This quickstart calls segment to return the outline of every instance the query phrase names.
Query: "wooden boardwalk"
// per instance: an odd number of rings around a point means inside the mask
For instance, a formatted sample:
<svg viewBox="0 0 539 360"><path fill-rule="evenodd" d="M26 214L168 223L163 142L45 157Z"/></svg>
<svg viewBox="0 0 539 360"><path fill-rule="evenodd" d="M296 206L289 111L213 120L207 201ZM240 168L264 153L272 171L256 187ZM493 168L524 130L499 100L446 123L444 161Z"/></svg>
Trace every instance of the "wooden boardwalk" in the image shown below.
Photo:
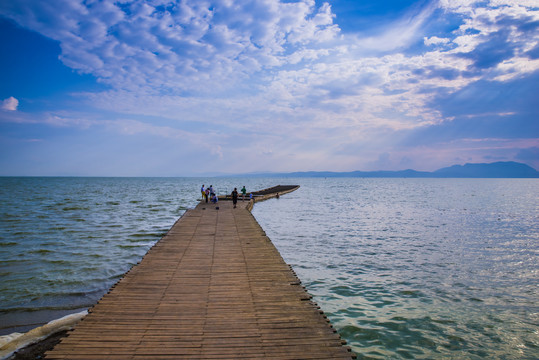
<svg viewBox="0 0 539 360"><path fill-rule="evenodd" d="M285 262L248 209L249 202L240 200L237 208L233 210L231 201L220 201L218 211L213 204L200 203L195 209L187 211L161 240L152 248L138 265L133 267L90 311L89 315L65 338L52 350L46 353L46 359L337 359L350 359L354 357L305 290L291 268ZM267 198L272 193L262 195Z"/></svg>

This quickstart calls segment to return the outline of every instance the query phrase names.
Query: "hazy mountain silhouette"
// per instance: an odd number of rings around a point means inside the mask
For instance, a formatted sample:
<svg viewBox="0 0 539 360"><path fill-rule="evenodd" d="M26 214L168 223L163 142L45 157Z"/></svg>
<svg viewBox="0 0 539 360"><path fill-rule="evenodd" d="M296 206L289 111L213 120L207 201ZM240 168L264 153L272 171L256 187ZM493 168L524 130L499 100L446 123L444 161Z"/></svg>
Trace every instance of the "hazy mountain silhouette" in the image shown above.
<svg viewBox="0 0 539 360"><path fill-rule="evenodd" d="M468 163L464 165L455 165L437 170L433 173L438 177L465 177L488 178L534 178L539 177L539 172L533 168L525 164L514 162L494 162L496 163L484 164L472 164Z"/></svg>
<svg viewBox="0 0 539 360"><path fill-rule="evenodd" d="M394 178L539 178L539 172L533 168L525 164L516 162L496 162L492 163L485 163L458 165L442 168L433 172L423 172L410 169L398 171L364 171L342 172L313 171L303 172L281 173L265 173L249 174L250 176L273 177L371 177Z"/></svg>

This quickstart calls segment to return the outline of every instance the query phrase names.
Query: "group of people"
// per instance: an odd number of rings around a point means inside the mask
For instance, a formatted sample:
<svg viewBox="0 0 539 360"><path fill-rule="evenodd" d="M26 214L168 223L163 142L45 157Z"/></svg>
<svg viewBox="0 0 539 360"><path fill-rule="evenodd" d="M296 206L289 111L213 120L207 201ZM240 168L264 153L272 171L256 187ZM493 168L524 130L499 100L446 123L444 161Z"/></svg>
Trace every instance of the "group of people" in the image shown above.
<svg viewBox="0 0 539 360"><path fill-rule="evenodd" d="M207 188L206 189L204 183L201 188L202 200L206 200L205 201L207 204L209 200L210 201L215 204L218 202L218 197L215 192L212 185L211 185ZM236 208L237 203L238 199L238 193L237 188L234 188L234 189L231 194L234 208ZM244 201L247 192L245 186L241 189L242 197L242 201ZM250 194L251 199L252 198L252 194Z"/></svg>
<svg viewBox="0 0 539 360"><path fill-rule="evenodd" d="M210 187L205 188L204 183L201 188L202 199L203 201L204 199L207 204L209 200L210 201L213 203L217 203L218 202L218 198L213 188L213 185L208 186Z"/></svg>

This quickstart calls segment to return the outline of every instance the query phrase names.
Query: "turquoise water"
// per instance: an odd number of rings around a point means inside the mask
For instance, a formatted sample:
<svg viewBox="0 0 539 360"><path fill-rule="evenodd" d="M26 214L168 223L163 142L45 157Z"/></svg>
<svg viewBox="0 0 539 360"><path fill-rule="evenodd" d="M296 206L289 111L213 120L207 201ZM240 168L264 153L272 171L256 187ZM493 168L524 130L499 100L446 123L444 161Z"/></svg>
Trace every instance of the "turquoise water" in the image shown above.
<svg viewBox="0 0 539 360"><path fill-rule="evenodd" d="M292 265L307 288L360 358L473 358L534 359L539 357L539 220L539 181L532 179L277 179L255 178L220 179L166 178L0 178L0 335L28 329L66 314L76 312L92 305L161 237L186 210L196 205L201 183L212 184L223 194L243 185L255 190L279 184L299 184L302 188L279 198L256 204L253 213L288 263Z"/></svg>
<svg viewBox="0 0 539 360"><path fill-rule="evenodd" d="M539 181L520 179L305 179L299 191L255 206L253 212L261 225L339 331L361 358L431 359L435 358L476 359L539 359Z"/></svg>

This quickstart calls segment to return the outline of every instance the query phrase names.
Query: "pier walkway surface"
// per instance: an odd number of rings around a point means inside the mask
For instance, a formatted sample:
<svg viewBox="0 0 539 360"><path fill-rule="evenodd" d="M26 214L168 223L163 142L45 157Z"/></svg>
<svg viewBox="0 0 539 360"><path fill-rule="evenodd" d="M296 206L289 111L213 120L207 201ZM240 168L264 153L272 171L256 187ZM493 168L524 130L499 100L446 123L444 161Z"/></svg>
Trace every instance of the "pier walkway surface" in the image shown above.
<svg viewBox="0 0 539 360"><path fill-rule="evenodd" d="M235 210L231 201L219 201L218 206L202 202L194 209L187 211L161 240L153 246L139 264L133 267L90 311L68 336L46 354L46 359L335 359L350 359L356 357L339 337L322 312L310 298L291 268L285 262L250 212L253 202L240 200ZM257 200L265 199L277 195L275 190L258 193ZM294 190L298 187L280 188L279 195Z"/></svg>

